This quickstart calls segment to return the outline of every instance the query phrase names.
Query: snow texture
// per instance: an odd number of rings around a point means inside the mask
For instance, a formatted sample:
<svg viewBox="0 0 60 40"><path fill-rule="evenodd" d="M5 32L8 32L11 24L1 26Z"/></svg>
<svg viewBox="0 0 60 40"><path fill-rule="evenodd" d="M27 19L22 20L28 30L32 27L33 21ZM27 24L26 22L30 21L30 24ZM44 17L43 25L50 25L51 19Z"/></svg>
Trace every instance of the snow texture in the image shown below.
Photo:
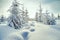
<svg viewBox="0 0 60 40"><path fill-rule="evenodd" d="M60 23L59 22L59 20L57 20L57 24L58 22L59 24L56 25L47 25L37 22L35 22L35 26L33 27L34 26L29 26L32 28L26 29L28 28L19 29L15 29L11 27L8 27L7 24L0 24L0 40L60 40L60 24L59 26ZM33 32L29 31L32 29L36 30Z"/></svg>

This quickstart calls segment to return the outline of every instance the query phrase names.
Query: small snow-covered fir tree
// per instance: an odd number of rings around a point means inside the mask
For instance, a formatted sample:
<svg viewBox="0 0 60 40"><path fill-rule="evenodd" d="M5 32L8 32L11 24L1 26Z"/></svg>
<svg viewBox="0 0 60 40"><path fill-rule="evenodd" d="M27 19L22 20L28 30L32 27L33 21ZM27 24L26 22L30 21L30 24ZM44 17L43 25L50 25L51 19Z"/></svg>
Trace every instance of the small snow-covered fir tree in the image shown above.
<svg viewBox="0 0 60 40"><path fill-rule="evenodd" d="M22 22L23 25L27 23L28 23L28 10L26 9L24 9L24 5L23 5L22 9L22 13L21 11L22 15L21 13L23 21Z"/></svg>
<svg viewBox="0 0 60 40"><path fill-rule="evenodd" d="M53 12L51 15L52 19L50 23L50 25L55 25L56 23L55 18Z"/></svg>
<svg viewBox="0 0 60 40"><path fill-rule="evenodd" d="M46 24L50 25L51 19L51 18L49 14L47 9L46 12L46 22L47 20Z"/></svg>
<svg viewBox="0 0 60 40"><path fill-rule="evenodd" d="M46 10L46 14L47 24L50 25L55 25L55 19L54 14L51 14L51 17L47 11Z"/></svg>
<svg viewBox="0 0 60 40"><path fill-rule="evenodd" d="M38 13L36 11L36 17L35 15L36 18L37 23L38 21Z"/></svg>
<svg viewBox="0 0 60 40"><path fill-rule="evenodd" d="M4 22L5 20L4 16L2 15L0 19L0 22Z"/></svg>
<svg viewBox="0 0 60 40"><path fill-rule="evenodd" d="M21 13L22 17L22 24L24 27L27 22L28 24L28 10L26 9L24 9L24 4L21 11L22 15Z"/></svg>
<svg viewBox="0 0 60 40"><path fill-rule="evenodd" d="M16 1L18 0L14 0L10 9L9 10L11 14L9 18L8 19L9 24L8 25L15 28L16 29L23 27L21 25L21 21L22 17L19 17L22 15L18 16L20 12L19 5L20 4Z"/></svg>
<svg viewBox="0 0 60 40"><path fill-rule="evenodd" d="M58 19L60 19L60 15L58 13Z"/></svg>
<svg viewBox="0 0 60 40"><path fill-rule="evenodd" d="M21 16L22 14L22 24L25 24L25 20L24 22L25 16L25 11L24 6L23 4L22 10L21 14L22 12Z"/></svg>
<svg viewBox="0 0 60 40"><path fill-rule="evenodd" d="M28 10L26 8L25 13L25 22L28 23L28 17L29 19L28 14Z"/></svg>

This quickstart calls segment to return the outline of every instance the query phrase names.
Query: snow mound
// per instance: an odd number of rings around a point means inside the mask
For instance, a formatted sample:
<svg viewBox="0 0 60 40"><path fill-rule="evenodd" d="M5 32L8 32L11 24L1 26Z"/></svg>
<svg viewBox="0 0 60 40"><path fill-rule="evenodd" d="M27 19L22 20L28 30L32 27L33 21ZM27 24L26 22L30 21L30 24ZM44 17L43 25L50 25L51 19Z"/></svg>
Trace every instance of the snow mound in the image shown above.
<svg viewBox="0 0 60 40"><path fill-rule="evenodd" d="M24 40L24 38L22 36L15 32L16 33L13 33L7 36L4 40Z"/></svg>

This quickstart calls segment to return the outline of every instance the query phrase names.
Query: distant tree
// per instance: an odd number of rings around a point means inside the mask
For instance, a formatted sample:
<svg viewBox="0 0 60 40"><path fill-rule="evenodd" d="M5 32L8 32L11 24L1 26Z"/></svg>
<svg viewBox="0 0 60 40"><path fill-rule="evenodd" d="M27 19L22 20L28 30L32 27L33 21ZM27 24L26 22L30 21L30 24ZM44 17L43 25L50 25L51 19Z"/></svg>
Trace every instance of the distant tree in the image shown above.
<svg viewBox="0 0 60 40"><path fill-rule="evenodd" d="M60 15L58 13L58 19L60 19Z"/></svg>
<svg viewBox="0 0 60 40"><path fill-rule="evenodd" d="M28 10L26 8L25 13L25 22L28 23L28 17L29 19L28 14Z"/></svg>
<svg viewBox="0 0 60 40"><path fill-rule="evenodd" d="M5 21L3 14L0 19L0 22L4 22L4 19Z"/></svg>
<svg viewBox="0 0 60 40"><path fill-rule="evenodd" d="M36 15L35 18L36 16L36 21L39 21L38 17L38 13L36 11Z"/></svg>

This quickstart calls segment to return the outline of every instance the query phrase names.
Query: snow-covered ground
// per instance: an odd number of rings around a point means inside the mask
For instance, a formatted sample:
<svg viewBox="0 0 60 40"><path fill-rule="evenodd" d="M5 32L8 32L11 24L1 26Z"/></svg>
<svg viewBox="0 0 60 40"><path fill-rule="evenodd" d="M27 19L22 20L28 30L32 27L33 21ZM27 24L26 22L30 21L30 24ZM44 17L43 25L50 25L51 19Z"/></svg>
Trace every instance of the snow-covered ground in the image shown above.
<svg viewBox="0 0 60 40"><path fill-rule="evenodd" d="M15 29L11 27L9 27L5 24L0 24L0 40L60 40L60 26L59 28L60 24L59 26L60 23L56 25L46 25L41 23L35 22L33 22L33 26L32 24L31 28L27 29L29 28L21 29ZM25 32L29 33L28 34L27 38L26 39L21 35ZM31 29L35 29L35 31L31 31ZM59 20L59 22L60 22L60 21ZM34 25L35 25L35 26L34 27ZM25 33L25 35L26 35L26 34Z"/></svg>
<svg viewBox="0 0 60 40"><path fill-rule="evenodd" d="M44 25L40 23L36 23L35 29L36 31L30 34L31 36L29 40L60 40L60 30L57 29L58 27L55 25L55 27L51 25L49 26L48 25ZM56 27L56 28L55 28Z"/></svg>

